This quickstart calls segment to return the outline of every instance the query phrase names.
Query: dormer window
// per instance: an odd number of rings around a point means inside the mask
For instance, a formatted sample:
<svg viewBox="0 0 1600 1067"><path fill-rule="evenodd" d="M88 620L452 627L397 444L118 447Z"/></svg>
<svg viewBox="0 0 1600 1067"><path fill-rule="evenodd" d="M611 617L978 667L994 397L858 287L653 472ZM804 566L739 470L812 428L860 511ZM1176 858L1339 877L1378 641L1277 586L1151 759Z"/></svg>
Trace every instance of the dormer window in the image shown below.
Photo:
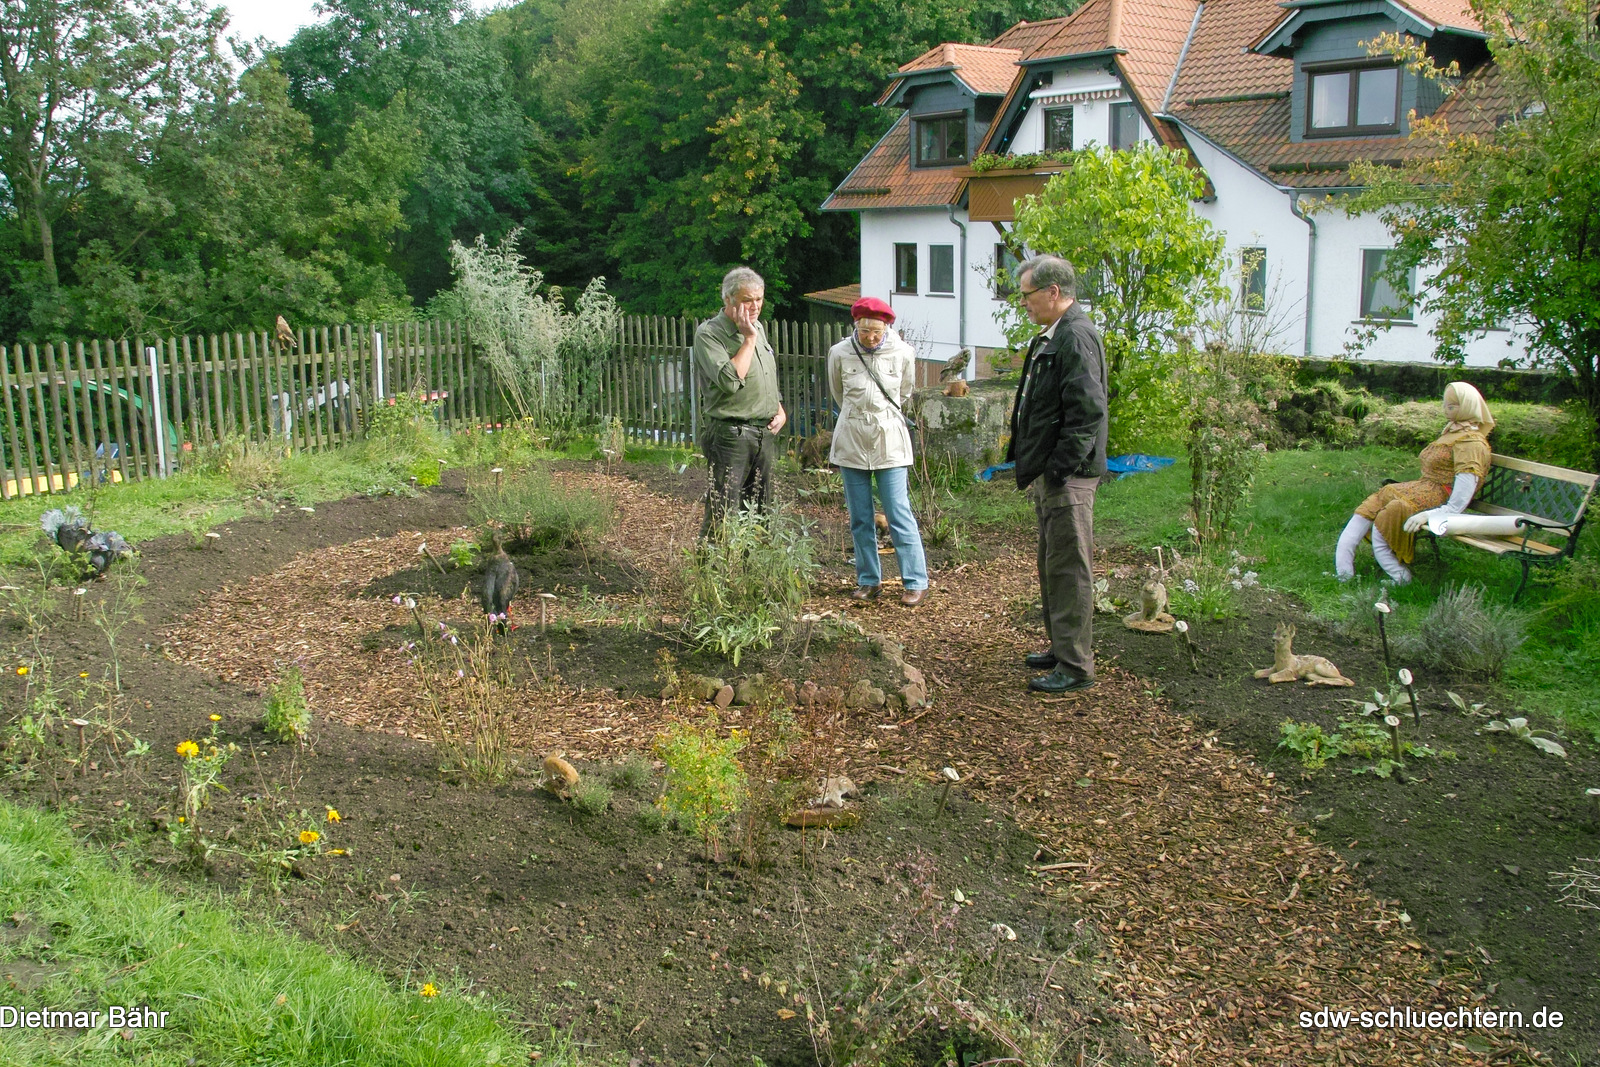
<svg viewBox="0 0 1600 1067"><path fill-rule="evenodd" d="M917 166L944 166L965 163L967 155L967 118L964 112L916 119L915 162Z"/></svg>
<svg viewBox="0 0 1600 1067"><path fill-rule="evenodd" d="M1341 136L1390 134L1399 132L1400 79L1398 67L1391 65L1374 66L1370 65L1308 68L1307 136Z"/></svg>

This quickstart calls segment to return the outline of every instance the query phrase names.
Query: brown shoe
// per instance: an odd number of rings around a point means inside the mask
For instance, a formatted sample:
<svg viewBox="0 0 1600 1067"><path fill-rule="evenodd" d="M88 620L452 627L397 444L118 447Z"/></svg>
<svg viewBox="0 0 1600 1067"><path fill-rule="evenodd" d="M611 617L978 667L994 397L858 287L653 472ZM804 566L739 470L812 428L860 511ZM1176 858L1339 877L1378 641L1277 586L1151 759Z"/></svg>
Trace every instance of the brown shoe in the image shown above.
<svg viewBox="0 0 1600 1067"><path fill-rule="evenodd" d="M919 605L927 598L929 590L926 587L921 589L903 591L900 599L902 604L907 607L915 607Z"/></svg>
<svg viewBox="0 0 1600 1067"><path fill-rule="evenodd" d="M850 593L850 599L858 601L873 601L879 598L881 590L881 586L858 586L855 590Z"/></svg>

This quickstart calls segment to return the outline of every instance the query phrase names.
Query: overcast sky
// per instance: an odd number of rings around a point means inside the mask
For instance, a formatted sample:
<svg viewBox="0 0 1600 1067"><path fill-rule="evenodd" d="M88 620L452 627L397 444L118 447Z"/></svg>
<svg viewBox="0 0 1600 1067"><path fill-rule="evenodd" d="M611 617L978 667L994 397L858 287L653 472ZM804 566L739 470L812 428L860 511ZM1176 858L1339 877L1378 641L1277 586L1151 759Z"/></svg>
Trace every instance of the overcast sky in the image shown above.
<svg viewBox="0 0 1600 1067"><path fill-rule="evenodd" d="M271 43L279 45L287 42L300 27L320 21L313 10L314 0L223 0L232 15L229 33L241 35L251 40L264 35ZM499 0L473 0L473 7L482 11L498 5Z"/></svg>

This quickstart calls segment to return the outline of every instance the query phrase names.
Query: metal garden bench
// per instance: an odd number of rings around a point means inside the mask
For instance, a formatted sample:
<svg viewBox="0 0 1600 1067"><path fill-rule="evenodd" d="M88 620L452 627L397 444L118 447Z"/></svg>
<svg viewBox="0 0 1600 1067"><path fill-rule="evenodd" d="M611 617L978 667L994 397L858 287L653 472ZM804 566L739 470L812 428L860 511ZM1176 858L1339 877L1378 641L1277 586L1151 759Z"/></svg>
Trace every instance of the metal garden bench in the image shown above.
<svg viewBox="0 0 1600 1067"><path fill-rule="evenodd" d="M1557 563L1572 558L1594 491L1598 475L1494 454L1487 478L1467 510L1468 514L1513 517L1518 532L1499 536L1476 533L1444 534L1452 540L1503 557L1508 556L1521 562L1522 577L1512 599L1516 602L1527 583L1531 566ZM1438 538L1425 528L1418 533L1427 535L1440 562ZM1535 540L1534 534L1550 535L1553 540Z"/></svg>

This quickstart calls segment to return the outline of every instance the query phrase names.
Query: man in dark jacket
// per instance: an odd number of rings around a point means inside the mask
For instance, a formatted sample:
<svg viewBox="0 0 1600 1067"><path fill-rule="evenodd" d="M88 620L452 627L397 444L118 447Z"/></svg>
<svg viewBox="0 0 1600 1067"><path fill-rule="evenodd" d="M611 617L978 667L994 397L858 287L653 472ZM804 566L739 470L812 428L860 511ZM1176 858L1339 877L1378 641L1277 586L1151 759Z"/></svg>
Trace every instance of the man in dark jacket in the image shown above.
<svg viewBox="0 0 1600 1067"><path fill-rule="evenodd" d="M1105 353L1101 337L1076 300L1076 275L1070 263L1059 257L1040 254L1018 267L1019 291L1030 321L1044 328L1030 344L1013 408L1007 459L1014 460L1019 489L1033 488L1039 526L1038 565L1044 620L1051 648L1025 656L1026 666L1049 672L1028 682L1029 689L1052 694L1087 689L1095 683L1092 646L1093 586L1093 508L1096 487L1106 468L1108 414Z"/></svg>

